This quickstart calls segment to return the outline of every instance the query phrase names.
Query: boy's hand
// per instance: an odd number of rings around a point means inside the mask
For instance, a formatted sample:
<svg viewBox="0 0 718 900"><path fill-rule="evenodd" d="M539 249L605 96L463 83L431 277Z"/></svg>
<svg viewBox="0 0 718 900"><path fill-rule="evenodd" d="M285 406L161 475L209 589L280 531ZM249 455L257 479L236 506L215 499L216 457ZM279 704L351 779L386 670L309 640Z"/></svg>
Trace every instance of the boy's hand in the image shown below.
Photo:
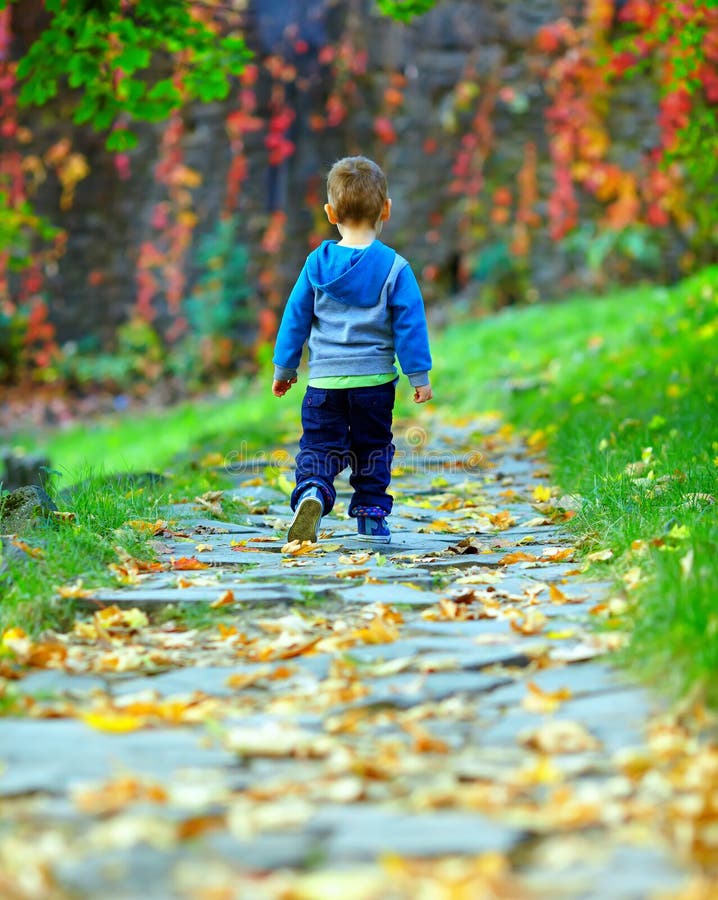
<svg viewBox="0 0 718 900"><path fill-rule="evenodd" d="M431 400L433 396L431 386L428 384L415 387L413 399L415 403L423 403Z"/></svg>
<svg viewBox="0 0 718 900"><path fill-rule="evenodd" d="M291 388L291 385L297 383L297 377L287 381L274 379L272 386L272 392L274 396L281 397Z"/></svg>

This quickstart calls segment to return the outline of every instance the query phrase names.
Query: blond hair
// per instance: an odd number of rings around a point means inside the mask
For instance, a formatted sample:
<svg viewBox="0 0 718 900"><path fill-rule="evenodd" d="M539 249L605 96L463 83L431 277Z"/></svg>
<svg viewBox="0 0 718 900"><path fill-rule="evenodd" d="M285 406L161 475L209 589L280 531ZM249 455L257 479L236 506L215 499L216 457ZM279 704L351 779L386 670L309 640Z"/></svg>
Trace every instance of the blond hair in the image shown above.
<svg viewBox="0 0 718 900"><path fill-rule="evenodd" d="M328 174L327 181L327 193L329 202L333 208L339 223L348 222L357 224L366 222L374 226L379 219L388 195L387 179L381 168L374 161L362 156L342 158L334 164Z"/></svg>

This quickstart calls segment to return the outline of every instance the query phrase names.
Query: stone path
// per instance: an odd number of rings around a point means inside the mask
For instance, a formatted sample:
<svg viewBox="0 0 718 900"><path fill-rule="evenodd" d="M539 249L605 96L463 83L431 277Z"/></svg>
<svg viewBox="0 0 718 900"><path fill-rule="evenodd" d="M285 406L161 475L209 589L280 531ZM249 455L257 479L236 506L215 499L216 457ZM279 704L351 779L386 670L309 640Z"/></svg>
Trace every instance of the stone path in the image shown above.
<svg viewBox="0 0 718 900"><path fill-rule="evenodd" d="M677 890L689 873L674 859L658 814L663 796L641 767L660 713L652 697L614 672L604 655L621 643L620 615L626 605L592 569L585 574L562 524L571 501L553 496L542 463L493 419L431 426L431 455L410 429L399 449L392 545L378 548L359 543L342 511L349 493L342 483L339 514L326 519L322 541L310 552L284 546L287 472L237 473L233 496L246 509L231 524L206 517L218 497L172 508L170 523L158 523L159 572L127 559L122 572L129 586L84 594L88 612L72 633L35 643L11 638L0 693L17 714L0 718L0 896L26 898L326 898L447 897L640 898Z"/></svg>

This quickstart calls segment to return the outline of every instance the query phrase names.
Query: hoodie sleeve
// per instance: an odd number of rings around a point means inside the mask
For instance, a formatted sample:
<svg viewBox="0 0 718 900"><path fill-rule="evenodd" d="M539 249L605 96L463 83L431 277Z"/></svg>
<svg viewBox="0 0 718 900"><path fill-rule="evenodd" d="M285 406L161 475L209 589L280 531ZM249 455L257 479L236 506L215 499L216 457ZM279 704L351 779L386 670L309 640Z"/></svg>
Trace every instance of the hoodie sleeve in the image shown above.
<svg viewBox="0 0 718 900"><path fill-rule="evenodd" d="M388 300L388 304L391 310L395 349L402 371L409 379L411 385L416 387L430 383L428 373L432 366L428 336L428 332L421 291L410 266L406 265L400 271Z"/></svg>
<svg viewBox="0 0 718 900"><path fill-rule="evenodd" d="M275 344L273 359L275 367L274 376L275 380L289 380L296 377L303 347L309 336L314 313L314 290L309 279L306 262L290 294L283 313Z"/></svg>

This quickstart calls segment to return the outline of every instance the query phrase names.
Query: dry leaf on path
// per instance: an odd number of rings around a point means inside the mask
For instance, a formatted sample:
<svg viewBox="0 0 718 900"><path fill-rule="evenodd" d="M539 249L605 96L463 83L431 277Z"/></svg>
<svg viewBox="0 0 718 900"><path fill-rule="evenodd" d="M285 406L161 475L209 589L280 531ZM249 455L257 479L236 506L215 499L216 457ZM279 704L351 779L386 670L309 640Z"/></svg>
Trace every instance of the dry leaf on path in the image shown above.
<svg viewBox="0 0 718 900"><path fill-rule="evenodd" d="M571 690L567 687L562 687L554 691L545 691L538 686L535 682L527 682L527 693L521 701L522 708L528 712L544 714L555 712L563 702L569 699L573 696Z"/></svg>
<svg viewBox="0 0 718 900"><path fill-rule="evenodd" d="M526 730L519 735L519 740L521 744L531 749L550 754L577 753L600 749L600 743L582 724L569 720L551 720L533 729Z"/></svg>
<svg viewBox="0 0 718 900"><path fill-rule="evenodd" d="M210 603L210 608L215 609L234 604L236 602L234 593L231 589L227 589L215 600Z"/></svg>
<svg viewBox="0 0 718 900"><path fill-rule="evenodd" d="M548 618L539 610L531 608L528 612L520 614L519 616L510 620L510 626L512 630L523 635L528 636L539 634L547 624Z"/></svg>
<svg viewBox="0 0 718 900"><path fill-rule="evenodd" d="M514 551L514 552L507 554L498 560L499 565L510 565L519 562L523 562L536 561L537 559L536 555L529 554L523 551Z"/></svg>
<svg viewBox="0 0 718 900"><path fill-rule="evenodd" d="M171 568L182 571L191 570L196 570L210 568L210 564L200 561L194 557L183 557L177 558L171 557L170 562Z"/></svg>

